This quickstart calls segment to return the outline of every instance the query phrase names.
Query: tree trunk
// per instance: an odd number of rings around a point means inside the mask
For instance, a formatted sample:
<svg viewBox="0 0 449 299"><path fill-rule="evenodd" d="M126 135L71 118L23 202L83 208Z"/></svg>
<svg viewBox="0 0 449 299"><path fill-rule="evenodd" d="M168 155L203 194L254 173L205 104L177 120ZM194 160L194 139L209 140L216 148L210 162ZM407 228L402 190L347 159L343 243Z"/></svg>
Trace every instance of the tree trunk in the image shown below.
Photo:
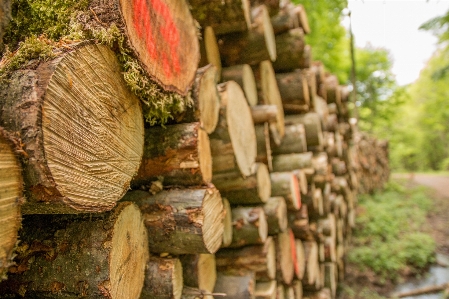
<svg viewBox="0 0 449 299"><path fill-rule="evenodd" d="M302 280L304 276L305 270L305 261L306 263L305 256L304 247L302 241L299 239L295 239L296 258L295 269L295 274L297 279ZM302 284L301 287L302 289Z"/></svg>
<svg viewBox="0 0 449 299"><path fill-rule="evenodd" d="M226 299L254 299L255 286L256 284L254 273L246 273L245 275L241 276L225 275L227 274L218 273L217 278L217 282L214 291L214 293L226 294Z"/></svg>
<svg viewBox="0 0 449 299"><path fill-rule="evenodd" d="M272 196L282 196L285 200L288 209L293 210L298 210L301 206L301 196L300 192L298 179L294 172L274 172L270 173L271 185L271 192Z"/></svg>
<svg viewBox="0 0 449 299"><path fill-rule="evenodd" d="M311 112L303 115L292 115L286 116L285 121L289 123L299 123L304 125L306 134L306 141L308 149L310 150L309 146L310 147L323 147L323 136L320 116L316 113Z"/></svg>
<svg viewBox="0 0 449 299"><path fill-rule="evenodd" d="M180 299L182 294L183 286L183 268L179 259L177 258L164 258L151 256L147 265L146 270L145 281L140 298L145 299L145 298L164 299Z"/></svg>
<svg viewBox="0 0 449 299"><path fill-rule="evenodd" d="M293 154L298 153L302 153L307 152L306 132L303 124L294 124L286 123L285 128L286 133L279 146L273 146L273 155Z"/></svg>
<svg viewBox="0 0 449 299"><path fill-rule="evenodd" d="M16 251L17 255L15 259L16 265L10 268L9 280L0 283L0 296L12 295L30 298L77 298L81 297L98 298L139 298L144 282L146 265L148 260L148 238L139 209L133 203L119 203L115 209L108 213L76 215L29 215L24 217L20 238L21 242Z"/></svg>
<svg viewBox="0 0 449 299"><path fill-rule="evenodd" d="M275 62L273 62L273 67L276 72L285 72L292 71L296 69L307 68L303 63L304 62L305 46L304 34L302 29L298 28L276 36L277 57Z"/></svg>
<svg viewBox="0 0 449 299"><path fill-rule="evenodd" d="M257 281L256 283L255 294L255 299L276 299L277 287L277 282L274 280L267 282L261 282Z"/></svg>
<svg viewBox="0 0 449 299"><path fill-rule="evenodd" d="M235 275L242 274L248 272L254 272L256 276L256 281L269 281L275 279L276 271L276 259L275 244L272 237L268 237L263 245L252 245L234 249L220 249L216 254L216 259L217 271L223 273Z"/></svg>
<svg viewBox="0 0 449 299"><path fill-rule="evenodd" d="M310 106L310 94L306 78L300 71L293 71L295 72L284 73L280 73L276 74L276 78L281 96L282 102L284 106L284 110L287 111L286 107L299 106Z"/></svg>
<svg viewBox="0 0 449 299"><path fill-rule="evenodd" d="M192 254L190 255L181 255L179 258L181 262L182 266L183 276L184 285L202 290L212 294L216 281L217 274L216 269L216 260L214 254Z"/></svg>
<svg viewBox="0 0 449 299"><path fill-rule="evenodd" d="M270 135L269 123L265 123L262 125L255 125L255 129L257 142L257 153L256 162L263 163L268 166L269 171L272 171L272 154L270 140Z"/></svg>
<svg viewBox="0 0 449 299"><path fill-rule="evenodd" d="M289 229L284 232L280 233L275 237L276 253L276 275L278 282L282 282L289 285L292 281L294 276L294 270L293 255L295 243L294 235L290 229Z"/></svg>
<svg viewBox="0 0 449 299"><path fill-rule="evenodd" d="M255 79L253 71L248 64L241 64L223 68L222 73L222 82L230 81L234 81L239 84L243 91L244 91L245 97L249 105L249 106L253 106L257 105L258 101L257 94L257 88Z"/></svg>
<svg viewBox="0 0 449 299"><path fill-rule="evenodd" d="M233 230L232 219L232 212L231 207L229 202L226 198L222 198L223 202L223 209L225 213L224 217L223 218L223 226L224 226L223 230L223 234L222 247L228 247L232 242L232 234Z"/></svg>
<svg viewBox="0 0 449 299"><path fill-rule="evenodd" d="M153 196L150 193L142 191L132 191L127 193L122 200L127 201L131 201L137 204L141 209L149 237L149 244L151 252L178 254L215 253L219 248L222 242L223 226L223 211L222 200L218 191L214 188L197 188L195 189L176 189L163 191Z"/></svg>
<svg viewBox="0 0 449 299"><path fill-rule="evenodd" d="M265 6L261 5L252 9L251 13L253 22L250 29L248 31L220 36L219 45L220 54L224 65L229 66L245 64L255 65L265 60L276 61L276 46L274 32L268 12Z"/></svg>
<svg viewBox="0 0 449 299"><path fill-rule="evenodd" d="M143 158L138 172L132 182L132 186L136 189L142 186L149 185L152 181L161 180L166 187L172 185L191 186L206 185L210 183L212 178L212 170L211 166L212 160L208 135L202 128L199 122L191 123L172 125L164 127L152 127L145 129L145 143Z"/></svg>
<svg viewBox="0 0 449 299"><path fill-rule="evenodd" d="M89 12L78 20L89 29L104 30L114 24L125 37L125 44L132 55L137 58L148 75L166 90L173 91L185 96L190 88L193 81L200 57L199 44L197 34L197 27L189 9L187 1L169 0L148 1L138 0L111 0L105 1L91 0L89 6Z"/></svg>
<svg viewBox="0 0 449 299"><path fill-rule="evenodd" d="M244 177L252 174L253 165L257 155L257 144L254 125L251 115L250 109L247 103L242 90L235 81L229 81L218 86L221 99L220 115L217 127L210 137L211 150L213 159L213 173L224 172L238 168Z"/></svg>
<svg viewBox="0 0 449 299"><path fill-rule="evenodd" d="M299 169L311 167L312 159L312 152L308 152L304 153L294 154L278 155L273 157L273 170L276 172L280 172L293 171Z"/></svg>
<svg viewBox="0 0 449 299"><path fill-rule="evenodd" d="M215 32L216 35L220 35L238 32L244 32L249 30L251 21L250 12L250 4L248 0L189 0L193 17L197 20L201 27L211 26Z"/></svg>
<svg viewBox="0 0 449 299"><path fill-rule="evenodd" d="M136 97L131 94L120 74L121 70L114 53L105 46L92 44L75 46L60 52L57 58L37 65L31 69L22 69L13 73L8 83L0 87L0 104L3 108L0 117L0 124L13 133L17 132L24 150L25 163L23 165L27 202L23 207L23 213L67 213L79 211L90 212L102 212L112 209L129 187L130 181L140 165L143 147L143 118L140 103Z"/></svg>
<svg viewBox="0 0 449 299"><path fill-rule="evenodd" d="M222 70L221 57L219 51L218 44L216 36L214 29L210 26L206 26L202 32L202 39L200 39L200 44L201 58L198 66L201 68L209 64L211 64L216 67L217 71L217 80L220 81L221 79Z"/></svg>
<svg viewBox="0 0 449 299"><path fill-rule="evenodd" d="M13 250L18 240L18 231L21 225L21 217L20 206L23 199L23 182L20 164L16 155L14 141L6 131L0 128L0 204L0 223L2 223L2 228L0 231L0 281L6 278L7 268L12 265Z"/></svg>
<svg viewBox="0 0 449 299"><path fill-rule="evenodd" d="M240 247L248 245L253 245L262 244L266 241L268 234L268 226L266 218L264 211L262 207L236 207L232 209L233 231L233 238L232 242L229 247Z"/></svg>
<svg viewBox="0 0 449 299"><path fill-rule="evenodd" d="M278 234L286 230L288 226L287 210L287 206L285 200L282 196L278 196L274 197L270 197L268 201L264 206L264 211L266 215L268 226L268 234L273 235Z"/></svg>
<svg viewBox="0 0 449 299"><path fill-rule="evenodd" d="M0 3L0 53L3 52L4 48L3 43L3 35L4 37L5 30L8 25L11 18L11 0L2 0Z"/></svg>

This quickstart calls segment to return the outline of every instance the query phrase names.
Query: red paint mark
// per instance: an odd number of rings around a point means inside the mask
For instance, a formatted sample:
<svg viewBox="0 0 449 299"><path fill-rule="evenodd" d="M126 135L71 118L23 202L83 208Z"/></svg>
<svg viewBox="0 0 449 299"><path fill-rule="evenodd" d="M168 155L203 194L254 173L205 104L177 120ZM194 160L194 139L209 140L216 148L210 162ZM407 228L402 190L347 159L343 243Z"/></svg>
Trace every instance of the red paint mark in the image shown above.
<svg viewBox="0 0 449 299"><path fill-rule="evenodd" d="M145 40L146 49L153 61L161 57L164 74L168 79L172 78L174 73L179 73L181 68L177 51L180 40L180 36L172 15L168 6L161 0L149 0L151 7L150 9L148 5L148 0L133 0L133 7L134 11L133 18L133 24L139 38L141 38ZM155 12L158 17L157 21L164 22L164 24L160 25L158 32L153 32L152 21L151 15L149 14L150 10ZM153 34L160 36L165 43L157 43ZM167 44L169 49L165 49Z"/></svg>

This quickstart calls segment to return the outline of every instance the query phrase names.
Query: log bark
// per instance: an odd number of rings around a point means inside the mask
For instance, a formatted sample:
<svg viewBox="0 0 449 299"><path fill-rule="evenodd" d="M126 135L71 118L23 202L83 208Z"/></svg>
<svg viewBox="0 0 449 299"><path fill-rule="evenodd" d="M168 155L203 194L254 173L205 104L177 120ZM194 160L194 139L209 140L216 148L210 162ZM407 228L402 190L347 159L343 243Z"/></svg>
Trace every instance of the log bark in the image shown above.
<svg viewBox="0 0 449 299"><path fill-rule="evenodd" d="M216 262L215 255L211 254L192 254L190 255L181 255L179 258L181 262L182 266L182 273L184 285L187 286L205 291L208 293L212 293L216 282L217 271L216 273Z"/></svg>
<svg viewBox="0 0 449 299"><path fill-rule="evenodd" d="M307 153L294 154L278 155L273 157L273 171L278 172L294 171L294 170L306 168L311 167L312 159L312 152L305 152Z"/></svg>
<svg viewBox="0 0 449 299"><path fill-rule="evenodd" d="M304 276L305 270L305 264L306 262L304 248L303 244L301 240L296 238L295 241L296 258L295 269L295 276L298 280L302 280ZM301 284L301 288L302 290L302 286Z"/></svg>
<svg viewBox="0 0 449 299"><path fill-rule="evenodd" d="M232 224L232 212L231 207L229 202L226 198L222 198L223 202L223 209L225 213L224 217L223 218L223 226L224 226L223 230L223 234L222 247L227 247L231 244L232 240L233 225Z"/></svg>
<svg viewBox="0 0 449 299"><path fill-rule="evenodd" d="M217 278L217 282L214 291L216 293L226 294L226 298L233 299L254 299L255 297L254 293L256 283L254 273L248 273L243 276L235 276L218 273Z"/></svg>
<svg viewBox="0 0 449 299"><path fill-rule="evenodd" d="M276 254L275 243L272 237L268 237L264 243L260 245L253 245L232 249L220 249L216 254L216 263L218 272L236 275L241 275L250 272L254 272L257 281L270 281L275 279L276 271Z"/></svg>
<svg viewBox="0 0 449 299"><path fill-rule="evenodd" d="M255 169L253 174L245 178L242 177L240 173L236 172L222 173L214 175L213 183L223 197L226 197L231 204L238 205L262 204L268 201L271 195L271 184L269 172L267 166L262 163L256 163L254 167Z"/></svg>
<svg viewBox="0 0 449 299"><path fill-rule="evenodd" d="M214 29L210 26L206 26L202 32L202 39L200 39L200 44L201 58L198 66L201 68L209 64L213 65L217 70L217 78L220 82L221 78L222 68L221 59L218 46L217 38Z"/></svg>
<svg viewBox="0 0 449 299"><path fill-rule="evenodd" d="M249 106L253 106L257 105L258 101L257 94L257 88L255 80L254 74L251 68L248 64L243 64L239 65L236 65L228 67L222 69L222 82L231 81L235 81L241 87L244 92L247 101Z"/></svg>
<svg viewBox="0 0 449 299"><path fill-rule="evenodd" d="M257 153L256 162L263 163L267 165L270 172L273 168L272 163L272 154L270 140L270 127L269 123L265 123L262 125L255 125L256 136L257 142Z"/></svg>
<svg viewBox="0 0 449 299"><path fill-rule="evenodd" d="M14 139L4 130L0 127L0 191L0 223L2 223L2 228L0 232L0 281L6 278L7 269L12 264L13 250L18 240L18 234L21 224L21 212L20 207L23 200L23 182L20 163L15 151Z"/></svg>
<svg viewBox="0 0 449 299"><path fill-rule="evenodd" d="M0 296L18 296L30 298L76 298L80 297L99 298L139 298L144 282L146 265L149 257L147 233L138 207L131 203L119 203L115 209L110 212L100 214L68 215L29 215L24 217L20 238L21 242L16 251L17 255L15 259L16 265L10 268L9 279L0 284Z"/></svg>
<svg viewBox="0 0 449 299"><path fill-rule="evenodd" d="M303 297L303 291L302 282L299 280L294 280L292 284L295 296L296 299L302 299Z"/></svg>
<svg viewBox="0 0 449 299"><path fill-rule="evenodd" d="M317 85L315 73L313 73L312 68L314 66L311 66L311 68L304 69L303 68L302 73L306 79L308 87L310 99L310 108L313 109L314 109L315 98L317 97Z"/></svg>
<svg viewBox="0 0 449 299"><path fill-rule="evenodd" d="M275 62L273 62L273 67L276 72L286 72L291 71L296 69L307 68L304 64L305 46L304 33L302 29L298 28L291 30L287 32L276 36L277 57Z"/></svg>
<svg viewBox="0 0 449 299"><path fill-rule="evenodd" d="M340 86L338 80L338 78L334 75L330 75L326 77L325 78L323 84L325 85L326 93L326 97L327 103L335 103L338 105L336 106L341 105L341 95Z"/></svg>
<svg viewBox="0 0 449 299"><path fill-rule="evenodd" d="M220 114L217 127L210 137L211 150L213 159L213 173L228 171L238 168L244 177L253 174L253 167L257 154L257 144L254 125L251 115L250 109L247 103L242 90L235 81L229 81L218 86L221 99Z"/></svg>
<svg viewBox="0 0 449 299"><path fill-rule="evenodd" d="M306 132L303 124L294 124L286 123L285 128L286 133L279 146L273 146L273 155L293 154L298 153L302 153L307 152Z"/></svg>
<svg viewBox="0 0 449 299"><path fill-rule="evenodd" d="M268 234L268 226L265 214L262 207L236 207L232 209L233 231L233 238L232 242L229 247L241 247L247 245L253 245L262 244L266 241Z"/></svg>
<svg viewBox="0 0 449 299"><path fill-rule="evenodd" d="M216 188L197 188L195 189L174 189L161 192L153 196L150 193L142 191L133 191L126 194L123 199L125 201L132 201L138 205L143 215L145 225L148 231L150 251L160 253L183 254L210 253L215 253L221 245L223 230L223 209L221 196Z"/></svg>
<svg viewBox="0 0 449 299"><path fill-rule="evenodd" d="M301 206L301 196L298 179L294 172L274 172L270 174L271 184L271 192L272 196L280 196L284 198L288 209L291 210L299 210Z"/></svg>
<svg viewBox="0 0 449 299"><path fill-rule="evenodd" d="M264 5L266 6L269 12L270 16L272 16L278 12L280 8L280 0L250 0L250 2L251 6L255 6Z"/></svg>
<svg viewBox="0 0 449 299"><path fill-rule="evenodd" d="M248 0L228 0L224 1L218 0L190 0L189 3L192 9L191 10L193 16L204 29L207 26L211 26L215 32L216 35L221 35L236 32L243 32L249 30L251 21L250 10L250 4Z"/></svg>
<svg viewBox="0 0 449 299"><path fill-rule="evenodd" d="M310 93L309 91L306 77L299 71L293 71L295 72L281 73L276 74L276 78L280 92L283 105L286 112L288 108L295 106L305 106L310 107Z"/></svg>
<svg viewBox="0 0 449 299"><path fill-rule="evenodd" d="M11 18L11 1L9 0L2 0L0 4L0 53L3 52L4 48L3 43L3 36Z"/></svg>
<svg viewBox="0 0 449 299"><path fill-rule="evenodd" d="M284 232L280 233L275 237L276 253L276 277L278 282L282 282L288 285L292 282L294 275L294 267L293 256L295 249L295 240L292 231L289 229Z"/></svg>
<svg viewBox="0 0 449 299"><path fill-rule="evenodd" d="M151 256L147 264L146 269L145 281L140 298L171 299L180 299L182 294L183 286L183 268L179 258L164 258L153 256Z"/></svg>
<svg viewBox="0 0 449 299"><path fill-rule="evenodd" d="M277 118L278 113L278 109L276 105L258 105L251 107L252 117L255 124L261 124L266 122L271 123L275 123Z"/></svg>
<svg viewBox="0 0 449 299"><path fill-rule="evenodd" d="M136 172L140 164L143 150L143 119L140 102L129 90L120 74L121 70L117 59L112 51L104 45L85 44L61 51L55 59L35 65L32 69L22 69L13 73L8 84L0 86L0 104L3 108L0 117L0 125L12 133L17 132L24 150L25 161L23 165L27 202L23 209L24 213L78 212L101 212L111 210L128 189L132 177ZM90 82L97 82L94 89Z"/></svg>
<svg viewBox="0 0 449 299"><path fill-rule="evenodd" d="M306 134L306 141L308 149L310 150L309 146L310 147L318 147L318 148L323 146L323 137L321 121L320 116L316 113L309 112L309 113L302 115L290 115L285 117L285 121L288 123L299 123L304 125Z"/></svg>
<svg viewBox="0 0 449 299"><path fill-rule="evenodd" d="M130 53L138 59L142 67L150 77L166 90L173 91L185 96L190 88L193 81L200 57L199 44L197 34L197 28L186 1L169 0L149 1L135 0L131 1L123 0L111 0L107 1L91 0L89 4L89 13L83 15L77 20L89 29L100 30L108 28L114 23L125 38L125 43Z"/></svg>
<svg viewBox="0 0 449 299"><path fill-rule="evenodd" d="M262 5L251 9L252 20L251 27L248 31L220 36L219 43L219 48L222 61L225 66L230 66L242 64L246 64L255 65L265 60L275 61L277 56L277 51L273 29L267 9L264 5Z"/></svg>
<svg viewBox="0 0 449 299"><path fill-rule="evenodd" d="M201 127L201 122L172 125L164 127L152 127L145 129L144 151L141 165L136 176L132 182L132 187L136 189L148 185L153 181L157 180L161 180L164 186L178 185L183 186L191 186L206 185L210 183L212 179L212 158L210 144L208 135Z"/></svg>
<svg viewBox="0 0 449 299"><path fill-rule="evenodd" d="M283 299L285 298L284 289L284 285L282 284L277 284L276 298L279 299Z"/></svg>
<svg viewBox="0 0 449 299"><path fill-rule="evenodd" d="M335 263L325 263L324 266L324 287L329 289L330 290L331 298L336 298L337 292L337 284L338 280L337 278L338 274L337 271L337 267Z"/></svg>
<svg viewBox="0 0 449 299"><path fill-rule="evenodd" d="M287 206L285 200L282 196L278 196L274 197L270 197L268 201L264 206L264 211L266 215L268 226L268 235L274 235L280 233L286 230L288 226L287 210Z"/></svg>
<svg viewBox="0 0 449 299"><path fill-rule="evenodd" d="M277 287L277 282L274 280L267 282L261 282L257 281L256 283L255 294L255 299L276 299Z"/></svg>
<svg viewBox="0 0 449 299"><path fill-rule="evenodd" d="M291 6L286 7L284 6L279 11L279 12L271 17L271 21L275 35L278 35L288 31L292 29L300 27L300 25L298 15L295 10L290 7Z"/></svg>
<svg viewBox="0 0 449 299"><path fill-rule="evenodd" d="M294 234L295 238L305 241L311 241L315 240L316 234L316 230L310 222L309 222L307 205L302 205L300 211L289 211L288 215L289 219L289 226Z"/></svg>

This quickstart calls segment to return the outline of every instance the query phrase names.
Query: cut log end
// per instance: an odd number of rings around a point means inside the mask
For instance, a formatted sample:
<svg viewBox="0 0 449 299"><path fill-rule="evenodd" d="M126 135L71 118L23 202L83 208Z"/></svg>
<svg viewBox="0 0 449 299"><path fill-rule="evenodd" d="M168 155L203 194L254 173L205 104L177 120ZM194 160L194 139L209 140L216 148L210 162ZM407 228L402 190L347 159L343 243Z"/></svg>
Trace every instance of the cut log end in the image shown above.
<svg viewBox="0 0 449 299"><path fill-rule="evenodd" d="M265 35L265 44L271 61L275 61L277 56L275 36L269 13L267 8L264 4L259 7L261 9L260 13L262 14L261 16L264 35Z"/></svg>
<svg viewBox="0 0 449 299"><path fill-rule="evenodd" d="M220 79L220 75L222 70L222 66L221 61L218 45L216 37L214 30L211 26L207 26L204 31L203 35L206 53L207 60L208 62L216 67L219 79Z"/></svg>
<svg viewBox="0 0 449 299"><path fill-rule="evenodd" d="M201 115L201 124L205 131L209 134L213 132L216 127L218 120L219 108L220 110L219 97L218 92L216 86L218 79L218 75L220 74L221 70L213 65L208 65L201 69L200 69L202 73L200 86L197 87L198 93L199 106L199 110Z"/></svg>
<svg viewBox="0 0 449 299"><path fill-rule="evenodd" d="M220 247L222 243L223 237L223 232L224 228L222 220L223 214L223 206L220 193L216 189L213 191L209 191L205 197L203 204L204 217L203 222L203 237L205 246L210 253L215 253Z"/></svg>
<svg viewBox="0 0 449 299"><path fill-rule="evenodd" d="M223 219L223 227L224 225L223 232L223 236L222 247L226 247L230 245L232 241L232 212L231 207L229 201L225 198L223 198L223 208L225 212L225 215Z"/></svg>

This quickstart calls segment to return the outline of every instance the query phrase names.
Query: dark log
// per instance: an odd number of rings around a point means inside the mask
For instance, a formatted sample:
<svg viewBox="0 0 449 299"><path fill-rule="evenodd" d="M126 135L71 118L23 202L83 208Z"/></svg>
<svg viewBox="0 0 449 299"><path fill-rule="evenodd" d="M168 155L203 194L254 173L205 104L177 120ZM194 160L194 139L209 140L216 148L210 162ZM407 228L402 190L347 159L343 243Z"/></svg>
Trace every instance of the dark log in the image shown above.
<svg viewBox="0 0 449 299"><path fill-rule="evenodd" d="M289 154L302 153L307 152L306 131L305 133L304 125L300 124L294 124L286 123L285 130L286 134L282 140L279 146L273 145L273 155L278 155Z"/></svg>
<svg viewBox="0 0 449 299"><path fill-rule="evenodd" d="M291 230L287 229L286 231L280 233L274 238L276 247L276 277L278 281L289 285L292 281L294 276L294 269L293 254L295 251L295 241L294 236Z"/></svg>
<svg viewBox="0 0 449 299"><path fill-rule="evenodd" d="M196 288L211 293L213 292L216 281L216 260L214 254L192 254L190 255L183 255L179 256L182 266L182 274L184 285L189 287Z"/></svg>
<svg viewBox="0 0 449 299"><path fill-rule="evenodd" d="M143 215L145 224L148 230L150 251L160 253L183 254L210 253L215 253L221 245L223 230L223 209L221 196L216 188L208 188L187 189L174 189L160 192L152 196L150 193L142 191L132 191L127 193L122 200L127 201L132 201L138 205Z"/></svg>
<svg viewBox="0 0 449 299"><path fill-rule="evenodd" d="M300 209L301 205L301 195L299 185L298 178L294 172L274 172L270 174L271 184L271 192L272 196L280 196L284 198L288 209L292 210L296 210Z"/></svg>
<svg viewBox="0 0 449 299"><path fill-rule="evenodd" d="M297 11L294 6L293 8L289 6L287 7L283 7L283 8L279 10L279 12L271 17L271 21L275 35L281 34L290 30L296 28L300 27L298 11Z"/></svg>
<svg viewBox="0 0 449 299"><path fill-rule="evenodd" d="M305 298L314 299L332 299L330 290L327 288L322 288L324 289L309 291L311 290L304 292L304 296Z"/></svg>
<svg viewBox="0 0 449 299"><path fill-rule="evenodd" d="M312 63L311 70L315 75L316 81L316 85L319 91L319 88L322 84L324 82L325 76L325 68L322 62L320 61L315 61ZM321 94L320 96L322 96Z"/></svg>
<svg viewBox="0 0 449 299"><path fill-rule="evenodd" d="M338 278L337 265L334 263L325 263L324 266L324 287L329 289L330 290L331 298L336 298L338 284L337 286Z"/></svg>
<svg viewBox="0 0 449 299"><path fill-rule="evenodd" d="M162 257L151 256L147 264L146 269L145 281L140 298L170 299L180 299L182 294L183 286L183 268L179 258L160 258Z"/></svg>
<svg viewBox="0 0 449 299"><path fill-rule="evenodd" d="M243 276L235 276L218 273L217 278L217 282L214 291L214 293L226 294L226 298L231 299L254 299L254 295L256 282L254 273L248 273Z"/></svg>
<svg viewBox="0 0 449 299"><path fill-rule="evenodd" d="M308 67L304 64L305 46L304 33L302 29L298 28L291 30L287 32L276 36L277 57L275 62L273 62L273 67L276 72L285 72Z"/></svg>
<svg viewBox="0 0 449 299"><path fill-rule="evenodd" d="M80 211L99 212L110 210L129 188L130 181L140 165L143 148L143 119L140 102L129 90L121 75L121 69L114 53L104 45L86 44L77 46L59 51L56 59L35 64L32 69L22 69L13 73L7 84L0 85L0 125L20 138L24 153L24 162L23 167L27 201L23 208L23 213L67 213ZM98 82L93 89L91 82Z"/></svg>
<svg viewBox="0 0 449 299"><path fill-rule="evenodd" d="M268 226L263 208L261 207L236 207L232 209L233 231L233 238L232 242L229 247L241 247L247 245L251 245L262 244L266 241L268 234Z"/></svg>
<svg viewBox="0 0 449 299"><path fill-rule="evenodd" d="M250 3L252 7L257 6L262 5L262 4L266 6L268 11L269 11L270 16L272 16L276 14L279 11L280 7L280 0L250 0Z"/></svg>
<svg viewBox="0 0 449 299"><path fill-rule="evenodd" d="M311 241L315 240L316 234L316 228L309 223L308 210L307 205L302 205L300 211L289 211L288 215L289 219L289 226L294 234L295 238L305 241Z"/></svg>
<svg viewBox="0 0 449 299"><path fill-rule="evenodd" d="M234 81L239 84L244 92L247 101L249 106L253 106L257 105L258 101L257 88L253 71L248 64L243 64L239 65L236 65L228 67L222 69L222 82L230 81Z"/></svg>
<svg viewBox="0 0 449 299"><path fill-rule="evenodd" d="M20 244L16 251L15 266L10 267L9 279L0 283L0 296L4 298L12 296L31 298L76 298L80 297L99 298L139 298L144 282L145 270L149 256L147 235L141 214L137 206L129 202L118 204L114 210L100 214L60 215L29 215L24 217L22 228L20 232Z"/></svg>
<svg viewBox="0 0 449 299"><path fill-rule="evenodd" d="M294 171L294 170L306 168L311 167L312 159L312 152L305 152L307 153L294 154L278 155L273 157L273 171L278 172Z"/></svg>
<svg viewBox="0 0 449 299"><path fill-rule="evenodd" d="M268 234L273 235L277 234L286 230L288 226L287 207L286 203L284 198L280 196L270 197L266 204L264 206L264 211L266 215L268 226Z"/></svg>
<svg viewBox="0 0 449 299"><path fill-rule="evenodd" d="M201 127L201 122L172 125L164 127L151 127L145 129L144 154L139 170L132 182L132 186L136 189L148 185L153 181L157 180L161 180L164 185L169 186L173 185L190 186L206 185L210 183L212 179L212 160L210 144L208 135Z"/></svg>
<svg viewBox="0 0 449 299"><path fill-rule="evenodd" d="M222 68L221 59L219 51L218 44L216 36L214 29L210 26L206 26L202 32L202 39L200 39L201 58L198 66L201 68L209 64L213 65L217 70L217 78L220 82L221 78Z"/></svg>
<svg viewBox="0 0 449 299"><path fill-rule="evenodd" d="M255 299L276 299L277 287L277 282L274 280L267 282L261 282L257 281L256 283L255 294Z"/></svg>
<svg viewBox="0 0 449 299"><path fill-rule="evenodd" d="M3 43L3 36L11 18L11 1L9 0L2 0L0 4L0 53L3 52L4 48Z"/></svg>
<svg viewBox="0 0 449 299"><path fill-rule="evenodd" d="M276 74L276 78L278 86L281 96L282 102L284 106L284 111L286 106L291 107L292 105L305 106L310 106L310 93L309 91L306 77L302 75L302 72L298 71L286 73L280 73Z"/></svg>

